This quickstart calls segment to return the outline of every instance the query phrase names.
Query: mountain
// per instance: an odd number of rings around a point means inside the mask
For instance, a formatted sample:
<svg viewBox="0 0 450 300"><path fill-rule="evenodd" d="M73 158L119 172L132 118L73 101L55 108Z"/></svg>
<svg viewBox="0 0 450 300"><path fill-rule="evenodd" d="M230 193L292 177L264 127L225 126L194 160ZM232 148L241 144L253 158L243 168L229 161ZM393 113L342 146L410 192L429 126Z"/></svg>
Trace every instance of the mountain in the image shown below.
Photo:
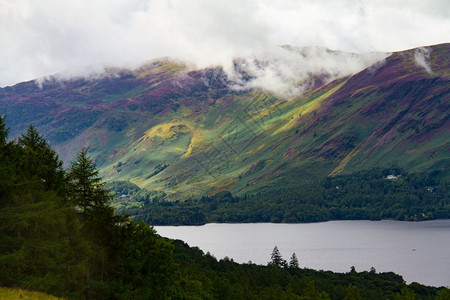
<svg viewBox="0 0 450 300"><path fill-rule="evenodd" d="M221 67L193 70L184 64L166 59L153 61L136 70L110 69L104 74L93 77L64 80L52 77L41 86L32 81L0 89L0 113L6 115L11 137L17 137L32 122L68 163L82 147L86 147L107 180L128 180L151 190L164 191L170 199L181 199L199 195L210 195L225 190L241 194L292 186L339 174L347 174L376 167L400 167L410 172L444 170L448 179L449 161L450 43L393 53L356 74L345 75L321 69L296 83L302 85L296 95L287 98L250 84L255 77L246 67L245 61L234 62L234 72L240 76L238 81ZM263 70L269 66L254 60L254 65ZM305 52L292 48L303 56Z"/></svg>

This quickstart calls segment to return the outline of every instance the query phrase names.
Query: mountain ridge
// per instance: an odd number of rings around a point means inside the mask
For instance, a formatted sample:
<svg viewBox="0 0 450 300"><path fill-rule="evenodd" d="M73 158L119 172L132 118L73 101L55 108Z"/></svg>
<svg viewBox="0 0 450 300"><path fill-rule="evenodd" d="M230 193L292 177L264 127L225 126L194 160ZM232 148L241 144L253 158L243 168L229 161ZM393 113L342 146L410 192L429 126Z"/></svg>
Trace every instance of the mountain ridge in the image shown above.
<svg viewBox="0 0 450 300"><path fill-rule="evenodd" d="M343 76L329 82L312 79L317 85L312 84L300 94L287 100L263 89L253 88L230 88L230 78L222 68L190 70L185 65L168 60L156 61L134 71L112 70L110 75L91 80L83 79L46 82L40 90L33 81L0 89L0 113L6 114L12 137L17 136L29 123L33 123L54 146L64 161L69 161L81 147L86 147L108 180L130 180L142 187L165 192L169 199L182 199L194 195L210 195L226 189L239 194L271 189L275 186L292 186L333 175L350 173L362 169L377 167L399 166L411 171L429 171L449 168L448 120L450 63L448 58L450 43L398 52L351 76Z"/></svg>

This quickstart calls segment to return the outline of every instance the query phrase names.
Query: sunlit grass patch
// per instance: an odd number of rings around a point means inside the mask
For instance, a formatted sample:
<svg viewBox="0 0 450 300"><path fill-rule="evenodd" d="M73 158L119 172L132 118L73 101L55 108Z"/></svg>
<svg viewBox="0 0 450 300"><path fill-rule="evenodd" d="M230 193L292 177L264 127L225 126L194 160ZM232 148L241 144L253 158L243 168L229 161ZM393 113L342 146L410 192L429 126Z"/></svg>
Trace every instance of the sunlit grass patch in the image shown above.
<svg viewBox="0 0 450 300"><path fill-rule="evenodd" d="M0 300L13 300L17 299L24 300L52 300L63 299L65 298L60 298L50 295L44 293L24 290L20 289L8 288L0 287Z"/></svg>

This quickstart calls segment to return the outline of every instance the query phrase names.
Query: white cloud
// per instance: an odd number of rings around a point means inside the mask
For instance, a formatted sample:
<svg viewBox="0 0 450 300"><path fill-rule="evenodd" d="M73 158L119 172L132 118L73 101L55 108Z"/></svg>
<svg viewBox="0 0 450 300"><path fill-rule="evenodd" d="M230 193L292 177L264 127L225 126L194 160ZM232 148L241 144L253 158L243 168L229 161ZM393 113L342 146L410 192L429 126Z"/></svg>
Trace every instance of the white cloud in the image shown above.
<svg viewBox="0 0 450 300"><path fill-rule="evenodd" d="M299 94L308 88L317 84L321 84L330 82L335 79L340 77L354 74L384 59L389 54L378 52L374 52L362 54L357 54L338 51L330 51L329 49L321 47L314 47L298 48L297 47L278 47L262 52L258 52L248 57L238 60L238 73L234 70L226 70L230 77L244 88L264 88L272 91L280 96L288 98ZM245 80L242 79L241 73L245 74Z"/></svg>
<svg viewBox="0 0 450 300"><path fill-rule="evenodd" d="M450 23L450 7L447 1L433 0L424 1L418 0L362 0L358 1L304 0L152 0L79 0L75 1L51 0L0 0L0 87L66 70L76 73L87 66L100 70L105 65L136 67L141 62L152 58L169 56L195 63L201 67L212 65L230 65L233 58L266 52L278 45L311 46L315 45L355 52L378 51L393 51L439 43L448 42Z"/></svg>
<svg viewBox="0 0 450 300"><path fill-rule="evenodd" d="M429 64L430 54L431 50L427 48L422 47L417 49L416 50L414 56L415 62L418 66L422 67L427 73L432 74L432 70L430 65Z"/></svg>

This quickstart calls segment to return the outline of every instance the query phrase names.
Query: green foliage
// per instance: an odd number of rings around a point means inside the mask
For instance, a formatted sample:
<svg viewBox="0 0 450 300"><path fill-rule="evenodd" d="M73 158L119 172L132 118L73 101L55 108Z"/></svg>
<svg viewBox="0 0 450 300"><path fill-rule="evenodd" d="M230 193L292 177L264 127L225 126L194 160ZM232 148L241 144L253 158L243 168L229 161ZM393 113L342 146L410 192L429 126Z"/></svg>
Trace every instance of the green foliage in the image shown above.
<svg viewBox="0 0 450 300"><path fill-rule="evenodd" d="M281 223L314 222L332 220L371 220L390 219L416 221L444 218L450 218L450 202L449 183L442 179L446 173L437 171L429 173L409 173L397 167L387 169L375 169L344 175L329 177L317 183L304 184L294 189L284 189L250 195L234 196L229 192L221 192L215 195L198 199L193 199L183 202L170 202L158 201L146 202L141 206L127 209L123 207L118 209L118 213L127 213L137 220L142 220L153 225L198 224L209 222L268 222ZM387 176L393 174L402 175L396 179L388 180Z"/></svg>
<svg viewBox="0 0 450 300"><path fill-rule="evenodd" d="M0 146L2 146L6 145L8 133L8 129L6 128L5 121L5 117L1 115L0 116Z"/></svg>
<svg viewBox="0 0 450 300"><path fill-rule="evenodd" d="M341 274L328 271L316 271L308 269L292 268L281 268L270 266L264 266L252 264L238 264L227 258L218 261L209 254L205 254L197 248L192 248L180 240L175 240L174 245L174 256L180 272L177 298L210 299L393 299L404 290L413 290L418 299L432 299L440 294L444 295L448 289L427 287L417 284L406 285L401 277L393 273L384 273L376 274L368 272L356 272Z"/></svg>
<svg viewBox="0 0 450 300"><path fill-rule="evenodd" d="M62 162L34 127L30 126L17 142L0 142L0 158L2 162L0 173L0 284L42 291L62 296L77 298L83 297L96 299L109 298L164 298L172 292L168 285L172 277L173 270L172 247L169 242L158 237L148 225L135 223L122 216L117 216L108 204L111 199L109 191L105 189L97 170L87 155L85 149L81 151L67 173L62 167ZM0 135L7 136L7 131L0 117Z"/></svg>
<svg viewBox="0 0 450 300"><path fill-rule="evenodd" d="M275 246L271 255L271 261L269 262L269 266L270 265L278 267L285 267L287 266L287 262L283 259L281 254L277 246Z"/></svg>
<svg viewBox="0 0 450 300"><path fill-rule="evenodd" d="M162 201L166 195L164 192L151 191L141 188L135 184L134 184L129 181L113 181L106 184L105 187L107 189L111 192L113 197L112 199L111 206L118 211L121 211L131 209L138 209L150 203L155 202Z"/></svg>
<svg viewBox="0 0 450 300"><path fill-rule="evenodd" d="M103 188L104 183L101 182L101 179L98 175L99 172L89 158L85 149L81 150L72 164L68 173L71 199L70 199L74 206L81 210L81 213L86 216L97 209L105 207L109 200L109 196L108 191Z"/></svg>
<svg viewBox="0 0 450 300"><path fill-rule="evenodd" d="M299 264L298 259L295 253L293 253L289 262L289 265L287 265L291 268L299 268Z"/></svg>
<svg viewBox="0 0 450 300"><path fill-rule="evenodd" d="M329 295L325 292L322 292L317 289L316 285L314 280L308 284L304 290L303 294L300 298L300 299L305 300L311 300L315 299L320 300L328 300L330 299Z"/></svg>
<svg viewBox="0 0 450 300"><path fill-rule="evenodd" d="M77 215L64 196L66 191L65 174L58 157L32 126L26 132L17 142L4 145L0 155L2 159L0 193L1 197L0 206L0 277L3 285L14 285L63 294L67 289L80 288L78 276L84 267L82 261L76 258L85 253L83 248L84 243L80 238L79 232L80 224L77 219Z"/></svg>
<svg viewBox="0 0 450 300"><path fill-rule="evenodd" d="M349 285L346 291L346 296L345 294L344 300L362 300L362 298L359 291L358 287L351 285Z"/></svg>
<svg viewBox="0 0 450 300"><path fill-rule="evenodd" d="M41 186L46 190L53 190L62 189L64 186L64 171L62 167L62 163L59 159L56 153L48 144L38 132L34 126L30 125L25 133L19 139L17 144L21 149L21 157L19 161L20 167L23 173L24 177L31 181L37 186Z"/></svg>
<svg viewBox="0 0 450 300"><path fill-rule="evenodd" d="M415 295L414 291L411 290L405 287L403 288L402 288L400 293L396 294L394 299L397 300L412 300L416 299L416 295Z"/></svg>
<svg viewBox="0 0 450 300"><path fill-rule="evenodd" d="M443 288L441 289L437 292L435 300L443 300L450 299L450 289Z"/></svg>
<svg viewBox="0 0 450 300"><path fill-rule="evenodd" d="M6 127L4 122L5 118L2 116L0 116L0 160L1 164L0 171L0 207L6 204L7 199L9 198L7 194L11 192L11 187L14 181L16 167L13 160L11 158L12 153L14 152L10 143L7 143L8 131Z"/></svg>
<svg viewBox="0 0 450 300"><path fill-rule="evenodd" d="M211 255L178 240L173 241L159 237L153 228L142 222L137 223L123 216L117 215L108 204L112 197L101 180L96 169L84 150L80 152L68 171L62 170L59 159L34 128L30 127L18 142L0 142L1 175L0 192L0 284L4 286L30 289L75 299L307 299L412 299L411 295L421 299L448 299L449 289L428 287L415 283L407 286L401 277L393 273L353 272L342 274L298 268L298 261L293 253L289 269L276 246L272 254L270 266L262 266L249 263L240 265L227 258L219 261ZM136 195L141 192L131 183L120 183L115 186L122 193ZM226 192L218 195L214 200L226 203L238 203L242 201ZM7 133L0 118L0 135ZM51 162L46 166L40 166L40 161ZM210 206L212 199L203 199Z"/></svg>
<svg viewBox="0 0 450 300"><path fill-rule="evenodd" d="M174 293L173 280L173 275L175 272L173 257L173 247L169 241L159 238L154 230L145 223L138 223L125 221L120 228L116 228L115 234L120 236L120 238L113 236L113 240L117 242L112 246L116 251L112 254L111 260L117 263L114 269L113 284L114 288L121 287L127 287L119 290L117 294L119 298L130 299L161 299Z"/></svg>

